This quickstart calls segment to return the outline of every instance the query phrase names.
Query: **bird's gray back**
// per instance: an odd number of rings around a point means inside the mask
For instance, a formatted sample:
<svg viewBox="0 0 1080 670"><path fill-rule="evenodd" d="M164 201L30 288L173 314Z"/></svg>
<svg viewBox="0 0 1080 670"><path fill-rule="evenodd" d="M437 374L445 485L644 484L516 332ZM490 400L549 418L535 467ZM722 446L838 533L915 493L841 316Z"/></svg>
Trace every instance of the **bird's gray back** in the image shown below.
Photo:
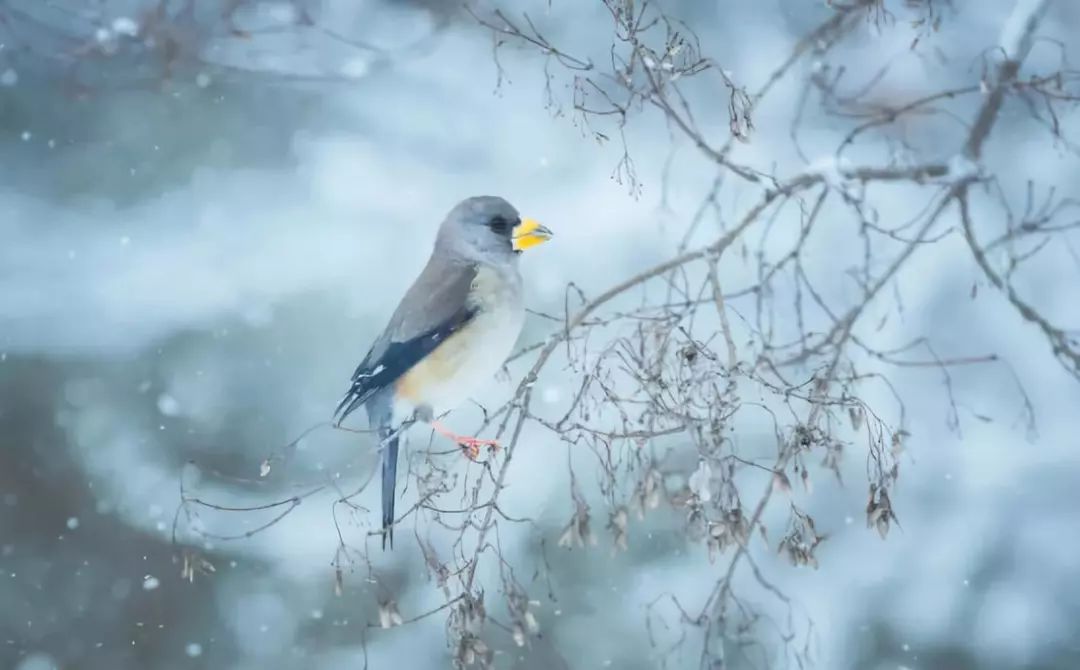
<svg viewBox="0 0 1080 670"><path fill-rule="evenodd" d="M440 324L451 320L466 307L471 285L478 271L475 264L462 262L439 255L433 255L417 278L407 291L382 333L373 344L368 359L379 359L392 343L408 341L421 335Z"/></svg>

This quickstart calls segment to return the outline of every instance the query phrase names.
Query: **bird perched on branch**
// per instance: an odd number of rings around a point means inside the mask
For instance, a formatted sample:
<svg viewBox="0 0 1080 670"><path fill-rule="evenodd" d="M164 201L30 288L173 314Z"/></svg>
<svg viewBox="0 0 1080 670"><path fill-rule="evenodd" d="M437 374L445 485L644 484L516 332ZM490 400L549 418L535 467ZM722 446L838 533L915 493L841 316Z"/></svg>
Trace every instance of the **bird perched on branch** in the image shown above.
<svg viewBox="0 0 1080 670"><path fill-rule="evenodd" d="M516 209L500 197L482 196L466 199L453 207L439 228L431 257L352 376L350 388L334 412L337 426L356 408L366 406L370 427L379 436L381 452L383 549L393 546L394 505L399 432L406 423L417 420L429 423L435 431L455 441L474 459L483 445L497 446L494 441L453 434L437 418L467 399L496 373L509 355L519 335L525 317L518 254L551 238L552 232L532 219L521 218Z"/></svg>

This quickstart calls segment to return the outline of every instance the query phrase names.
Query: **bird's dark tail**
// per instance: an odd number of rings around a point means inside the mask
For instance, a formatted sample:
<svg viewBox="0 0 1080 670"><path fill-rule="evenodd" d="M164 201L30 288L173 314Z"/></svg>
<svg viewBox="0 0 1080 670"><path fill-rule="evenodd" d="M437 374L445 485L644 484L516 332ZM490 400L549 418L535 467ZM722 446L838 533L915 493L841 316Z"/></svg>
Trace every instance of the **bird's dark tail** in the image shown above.
<svg viewBox="0 0 1080 670"><path fill-rule="evenodd" d="M383 531L382 544L383 551L387 548L388 543L391 550L393 549L393 532L398 446L398 433L388 426L379 429L379 434L382 451L382 527Z"/></svg>

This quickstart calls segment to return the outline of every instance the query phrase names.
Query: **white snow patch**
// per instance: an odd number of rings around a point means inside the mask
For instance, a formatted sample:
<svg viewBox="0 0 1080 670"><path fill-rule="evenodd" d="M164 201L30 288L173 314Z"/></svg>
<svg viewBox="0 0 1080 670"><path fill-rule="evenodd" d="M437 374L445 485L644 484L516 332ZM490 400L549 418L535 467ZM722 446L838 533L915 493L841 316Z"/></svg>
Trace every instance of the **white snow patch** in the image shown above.
<svg viewBox="0 0 1080 670"><path fill-rule="evenodd" d="M138 25L134 20L128 17L118 17L112 21L112 31L117 34L124 35L131 37L136 37L138 34Z"/></svg>
<svg viewBox="0 0 1080 670"><path fill-rule="evenodd" d="M179 402L172 396L167 393L162 393L157 400L157 407L160 413L166 416L175 416L179 414L181 408Z"/></svg>
<svg viewBox="0 0 1080 670"><path fill-rule="evenodd" d="M841 192L845 191L850 180L845 173L851 169L850 163L845 159L838 160L834 155L825 155L814 161L807 169L807 173L821 176L828 187Z"/></svg>
<svg viewBox="0 0 1080 670"><path fill-rule="evenodd" d="M34 653L24 658L19 664L15 666L15 670L56 670L60 667L53 658L43 653Z"/></svg>
<svg viewBox="0 0 1080 670"><path fill-rule="evenodd" d="M979 175L980 170L978 164L974 162L971 158L962 153L958 153L948 160L948 173L947 178L951 181L959 181L973 178Z"/></svg>
<svg viewBox="0 0 1080 670"><path fill-rule="evenodd" d="M273 4L265 8L267 17L276 22L283 24L292 24L296 23L299 17L296 8L293 4L281 2Z"/></svg>
<svg viewBox="0 0 1080 670"><path fill-rule="evenodd" d="M359 79L367 75L370 69L370 63L369 59L361 57L354 57L345 62L341 67L341 75L351 78Z"/></svg>
<svg viewBox="0 0 1080 670"><path fill-rule="evenodd" d="M689 489L703 502L707 502L711 500L711 490L710 486L712 474L711 467L704 460L700 461L696 470L691 475L688 482Z"/></svg>
<svg viewBox="0 0 1080 670"><path fill-rule="evenodd" d="M1036 23L1048 7L1048 0L1017 0L1012 12L1004 24L999 40L999 44L1009 60L1015 60L1023 55L1030 48L1031 34L1030 28L1035 21Z"/></svg>

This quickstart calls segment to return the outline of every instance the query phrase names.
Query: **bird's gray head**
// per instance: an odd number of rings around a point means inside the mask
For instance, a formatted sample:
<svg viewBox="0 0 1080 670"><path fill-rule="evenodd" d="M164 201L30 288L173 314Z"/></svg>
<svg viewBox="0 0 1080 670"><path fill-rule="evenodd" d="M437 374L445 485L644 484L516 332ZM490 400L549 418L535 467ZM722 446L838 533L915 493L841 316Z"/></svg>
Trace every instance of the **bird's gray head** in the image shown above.
<svg viewBox="0 0 1080 670"><path fill-rule="evenodd" d="M449 213L441 225L436 242L436 248L467 260L493 263L512 262L521 251L546 241L552 234L548 229L531 219L521 217L515 208L502 198L494 196L476 196L461 201Z"/></svg>

